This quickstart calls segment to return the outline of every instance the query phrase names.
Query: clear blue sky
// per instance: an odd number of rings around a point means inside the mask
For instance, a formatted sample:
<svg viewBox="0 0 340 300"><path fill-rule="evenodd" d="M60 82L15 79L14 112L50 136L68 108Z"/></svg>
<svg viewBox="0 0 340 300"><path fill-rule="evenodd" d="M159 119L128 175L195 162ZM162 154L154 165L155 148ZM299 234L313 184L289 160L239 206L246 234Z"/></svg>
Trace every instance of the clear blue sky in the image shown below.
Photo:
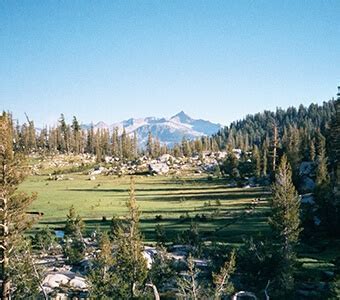
<svg viewBox="0 0 340 300"><path fill-rule="evenodd" d="M11 110L20 121L24 121L24 111L40 125L53 123L62 112L70 119L75 114L82 123L102 120L110 123L132 117L159 116L168 117L182 110L196 118L202 118L226 124L247 114L279 107L325 101L336 95L336 88L340 83L340 1L267 1L225 1L148 0L130 1L59 1L35 0L27 1L1 0L0 8L0 109Z"/></svg>

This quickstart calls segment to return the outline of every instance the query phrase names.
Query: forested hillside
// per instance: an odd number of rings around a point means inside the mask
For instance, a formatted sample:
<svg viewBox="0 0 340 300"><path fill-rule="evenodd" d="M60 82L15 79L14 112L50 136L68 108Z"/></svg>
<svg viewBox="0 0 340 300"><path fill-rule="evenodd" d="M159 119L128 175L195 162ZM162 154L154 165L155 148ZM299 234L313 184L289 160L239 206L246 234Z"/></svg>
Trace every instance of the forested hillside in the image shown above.
<svg viewBox="0 0 340 300"><path fill-rule="evenodd" d="M312 104L308 107L300 105L298 109L294 107L290 107L285 110L277 108L276 112L266 111L252 115L247 115L244 119L233 122L227 127L219 131L215 137L219 144L220 148L225 148L228 144L235 148L247 149L255 145L259 146L269 140L274 138L274 128L277 127L278 138L284 144L288 136L298 134L302 142L306 139L312 138L316 131L320 131L324 136L335 113L334 100L322 103L323 105Z"/></svg>

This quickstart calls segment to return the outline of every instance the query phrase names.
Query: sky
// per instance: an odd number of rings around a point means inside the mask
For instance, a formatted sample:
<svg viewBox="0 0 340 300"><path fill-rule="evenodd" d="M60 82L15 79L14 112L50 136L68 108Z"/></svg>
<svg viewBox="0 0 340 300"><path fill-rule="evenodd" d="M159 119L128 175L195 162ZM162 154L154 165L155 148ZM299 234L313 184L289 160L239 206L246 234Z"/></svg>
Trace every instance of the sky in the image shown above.
<svg viewBox="0 0 340 300"><path fill-rule="evenodd" d="M153 0L95 1L1 0L0 5L0 109L12 112L21 122L25 121L25 113L40 126L54 124L62 112L69 121L74 115L83 123L102 121L112 123L134 117L169 117L183 110L192 117L206 119L226 125L248 114L302 104L321 103L335 97L340 80L340 0L290 1L246 0L222 1Z"/></svg>

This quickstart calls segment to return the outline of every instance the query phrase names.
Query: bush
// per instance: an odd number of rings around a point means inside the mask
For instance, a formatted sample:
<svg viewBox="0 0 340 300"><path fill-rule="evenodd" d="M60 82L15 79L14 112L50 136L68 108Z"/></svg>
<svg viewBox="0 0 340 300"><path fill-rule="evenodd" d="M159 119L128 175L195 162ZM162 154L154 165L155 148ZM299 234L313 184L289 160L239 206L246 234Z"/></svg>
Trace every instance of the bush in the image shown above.
<svg viewBox="0 0 340 300"><path fill-rule="evenodd" d="M185 197L181 197L179 200L180 203L184 202L185 200L186 202L186 198Z"/></svg>
<svg viewBox="0 0 340 300"><path fill-rule="evenodd" d="M79 166L74 166L63 168L57 169L53 171L52 175L57 175L73 173L82 172L90 170L95 165L91 164L82 164Z"/></svg>
<svg viewBox="0 0 340 300"><path fill-rule="evenodd" d="M162 215L156 215L155 218L156 221L161 221L163 219Z"/></svg>
<svg viewBox="0 0 340 300"><path fill-rule="evenodd" d="M56 240L55 236L48 227L46 227L41 229L34 235L33 240L34 247L35 247L41 250L46 253L56 244Z"/></svg>
<svg viewBox="0 0 340 300"><path fill-rule="evenodd" d="M85 255L85 247L84 243L78 238L74 237L73 238L72 240L68 240L66 245L65 254L68 258L69 263L73 265L75 265L79 263L84 259Z"/></svg>

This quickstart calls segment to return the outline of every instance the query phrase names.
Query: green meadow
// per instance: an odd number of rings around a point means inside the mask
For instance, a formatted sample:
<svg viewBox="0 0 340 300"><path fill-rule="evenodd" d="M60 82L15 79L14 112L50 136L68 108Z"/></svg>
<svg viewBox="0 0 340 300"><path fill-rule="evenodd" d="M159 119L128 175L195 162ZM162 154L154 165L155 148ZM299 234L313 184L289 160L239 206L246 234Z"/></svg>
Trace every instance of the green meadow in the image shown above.
<svg viewBox="0 0 340 300"><path fill-rule="evenodd" d="M223 179L210 179L206 176L173 177L157 176L135 176L135 190L137 201L141 212L140 225L146 244L152 244L155 240L155 226L159 224L163 225L168 239L173 240L182 232L188 229L194 221L197 225L204 241L221 242L239 247L246 237L262 235L266 237L270 232L267 220L270 213L269 204L270 190L261 187L253 188L231 188L227 186L227 181ZM109 229L111 217L124 217L127 211L126 202L129 196L130 177L104 176L99 174L94 181L87 180L90 176L72 173L64 175L65 180L59 181L49 181L47 175L37 175L28 177L19 189L29 192L38 192L37 198L30 209L43 214L30 233L32 233L40 227L48 226L52 229L62 229L69 209L72 204L78 213L85 221L87 233L91 233L95 229L105 230ZM323 271L333 270L333 262L340 248L340 241L321 239L309 244L300 244L298 256L300 264L299 269L302 279L314 281L322 278ZM253 205L254 199L260 199L257 204Z"/></svg>
<svg viewBox="0 0 340 300"><path fill-rule="evenodd" d="M170 237L174 237L178 233L188 228L194 220L198 225L201 233L207 240L223 241L233 243L241 242L243 237L267 231L268 227L266 223L268 212L268 191L262 188L228 188L226 180L216 179L211 180L207 177L159 177L135 176L135 191L138 204L141 211L141 228L146 241L152 243L154 236L154 229L157 224L162 224ZM91 231L98 227L108 228L110 219L114 216L121 217L126 213L126 202L129 196L130 177L99 176L93 181L88 180L88 176L79 174L64 175L65 180L59 181L49 181L46 175L36 176L31 176L21 185L21 189L27 192L37 192L38 195L30 210L43 213L37 227L47 225L54 229L62 227L69 209L72 204L85 221L87 230ZM256 206L252 206L252 202L256 199L261 199Z"/></svg>

